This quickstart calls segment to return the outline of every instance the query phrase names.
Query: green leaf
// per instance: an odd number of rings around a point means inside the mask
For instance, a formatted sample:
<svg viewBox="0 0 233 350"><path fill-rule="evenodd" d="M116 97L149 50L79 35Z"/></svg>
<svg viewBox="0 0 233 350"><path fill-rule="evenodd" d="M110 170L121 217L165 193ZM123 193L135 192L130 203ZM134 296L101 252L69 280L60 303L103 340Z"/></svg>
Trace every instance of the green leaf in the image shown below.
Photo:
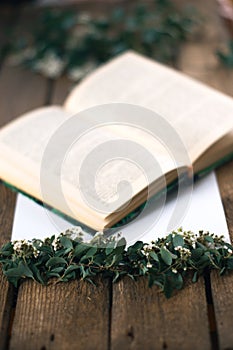
<svg viewBox="0 0 233 350"><path fill-rule="evenodd" d="M56 267L50 270L50 272L60 274L64 272L65 268L64 266L62 267Z"/></svg>
<svg viewBox="0 0 233 350"><path fill-rule="evenodd" d="M63 264L66 265L67 263L67 262L64 258L60 257L53 257L49 259L46 264L46 267L51 267L62 264L63 266Z"/></svg>
<svg viewBox="0 0 233 350"><path fill-rule="evenodd" d="M72 264L73 265L71 265L65 270L64 274L65 276L70 273L72 272L80 269L80 266Z"/></svg>
<svg viewBox="0 0 233 350"><path fill-rule="evenodd" d="M53 251L52 247L47 246L43 245L43 246L38 247L38 250L45 253L50 255L51 253L52 255Z"/></svg>
<svg viewBox="0 0 233 350"><path fill-rule="evenodd" d="M112 282L114 283L119 279L120 275L121 274L117 271L116 270L115 275Z"/></svg>
<svg viewBox="0 0 233 350"><path fill-rule="evenodd" d="M114 265L118 264L119 262L122 258L122 254L120 253L121 254L112 254L107 257L105 266L108 267L108 268L113 266ZM114 252L115 253L115 249Z"/></svg>
<svg viewBox="0 0 233 350"><path fill-rule="evenodd" d="M0 257L1 255L6 256L10 256L13 252L13 246L11 242L6 243L5 246L4 244L0 250Z"/></svg>
<svg viewBox="0 0 233 350"><path fill-rule="evenodd" d="M34 279L33 273L29 267L28 265L21 261L17 267L9 269L6 272L5 270L5 275L8 277L21 278L26 277Z"/></svg>
<svg viewBox="0 0 233 350"><path fill-rule="evenodd" d="M163 247L160 250L161 257L162 259L165 263L165 264L170 265L172 264L172 258L171 254L168 250Z"/></svg>
<svg viewBox="0 0 233 350"><path fill-rule="evenodd" d="M90 248L87 244L80 243L79 242L75 248L74 253L75 258L76 257L79 258L83 255L84 255L86 251Z"/></svg>
<svg viewBox="0 0 233 350"><path fill-rule="evenodd" d="M116 243L114 241L112 242L111 242L106 246L105 251L106 255L108 255L112 253L115 247Z"/></svg>
<svg viewBox="0 0 233 350"><path fill-rule="evenodd" d="M150 251L149 256L154 260L158 262L159 262L159 260L158 256L154 251Z"/></svg>
<svg viewBox="0 0 233 350"><path fill-rule="evenodd" d="M164 278L164 285L163 290L166 297L166 298L170 298L171 297L174 290L174 288L171 280L169 276L165 275Z"/></svg>
<svg viewBox="0 0 233 350"><path fill-rule="evenodd" d="M220 271L219 275L220 274L221 277L225 272L226 270L226 267L223 267Z"/></svg>
<svg viewBox="0 0 233 350"><path fill-rule="evenodd" d="M204 254L204 252L202 248L201 248L197 248L193 250L192 249L191 258L196 261Z"/></svg>
<svg viewBox="0 0 233 350"><path fill-rule="evenodd" d="M127 243L124 237L122 237L117 243L117 247L115 249L119 252L124 252L125 248Z"/></svg>
<svg viewBox="0 0 233 350"><path fill-rule="evenodd" d="M131 254L136 253L143 248L144 244L142 241L136 241L138 242L134 242L136 243L128 248L128 253Z"/></svg>
<svg viewBox="0 0 233 350"><path fill-rule="evenodd" d="M198 271L195 271L192 278L192 282L195 283L197 282L199 276L198 275Z"/></svg>
<svg viewBox="0 0 233 350"><path fill-rule="evenodd" d="M178 234L177 234L173 237L173 241L172 239L174 247L178 247L179 246L183 247L184 245L184 240L182 236Z"/></svg>
<svg viewBox="0 0 233 350"><path fill-rule="evenodd" d="M177 289L181 289L183 286L183 278L181 274L181 273L174 274L174 272L172 276L173 283L173 287Z"/></svg>
<svg viewBox="0 0 233 350"><path fill-rule="evenodd" d="M69 239L69 238L65 236L62 236L59 238L61 243L63 247L71 250L72 248L73 250L73 245L71 239Z"/></svg>
<svg viewBox="0 0 233 350"><path fill-rule="evenodd" d="M214 243L213 237L209 236L205 236L205 241L209 242L210 243Z"/></svg>
<svg viewBox="0 0 233 350"><path fill-rule="evenodd" d="M227 259L227 268L231 270L233 269L233 257L231 257Z"/></svg>
<svg viewBox="0 0 233 350"><path fill-rule="evenodd" d="M95 255L98 249L95 245L94 247L89 248L84 256L81 256L83 257L79 260L82 262L87 259L91 258L94 259L94 255Z"/></svg>
<svg viewBox="0 0 233 350"><path fill-rule="evenodd" d="M39 269L38 269L36 265L32 264L30 267L36 280L43 285L45 284L45 282L41 274Z"/></svg>

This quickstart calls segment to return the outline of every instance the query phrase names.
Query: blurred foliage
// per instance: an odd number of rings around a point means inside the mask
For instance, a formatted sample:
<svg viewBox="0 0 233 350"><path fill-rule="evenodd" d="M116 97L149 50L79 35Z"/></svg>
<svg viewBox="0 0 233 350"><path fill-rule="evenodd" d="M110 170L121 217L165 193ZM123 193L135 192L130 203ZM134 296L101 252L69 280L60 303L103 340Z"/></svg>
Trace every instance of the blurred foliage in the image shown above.
<svg viewBox="0 0 233 350"><path fill-rule="evenodd" d="M62 9L46 9L41 14L30 32L14 40L14 44L11 49L11 62L15 64L22 64L47 76L54 78L65 73L73 79L78 80L101 63L127 50L131 49L163 62L170 63L174 62L182 42L187 39L196 21L196 15L193 10L178 10L170 0L155 0L150 3L135 2L132 8L127 10L122 7L116 7L111 13L94 16L89 13L79 13Z"/></svg>
<svg viewBox="0 0 233 350"><path fill-rule="evenodd" d="M233 68L233 40L231 40L228 44L228 50L224 52L219 50L217 51L217 55L220 61L225 67L229 68Z"/></svg>

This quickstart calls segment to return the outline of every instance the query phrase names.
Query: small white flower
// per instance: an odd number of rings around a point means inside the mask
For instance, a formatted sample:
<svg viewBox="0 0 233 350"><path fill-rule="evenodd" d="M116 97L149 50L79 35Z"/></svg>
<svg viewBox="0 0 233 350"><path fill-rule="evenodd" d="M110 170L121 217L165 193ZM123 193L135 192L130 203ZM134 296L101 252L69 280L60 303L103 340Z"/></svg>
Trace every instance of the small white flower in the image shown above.
<svg viewBox="0 0 233 350"><path fill-rule="evenodd" d="M153 245L151 244L146 244L146 246L145 244L143 248L144 250L145 251L149 251L153 250Z"/></svg>
<svg viewBox="0 0 233 350"><path fill-rule="evenodd" d="M46 76L50 77L51 78L55 78L61 75L63 69L65 64L59 57L52 52L46 54L41 60L37 62L35 66L35 70L38 71Z"/></svg>
<svg viewBox="0 0 233 350"><path fill-rule="evenodd" d="M81 79L92 71L96 68L96 66L94 62L87 62L86 64L81 66L82 67L76 67L68 71L68 77L72 80L76 81Z"/></svg>
<svg viewBox="0 0 233 350"><path fill-rule="evenodd" d="M58 238L55 238L53 242L52 241L52 245L55 251L58 250L59 246L60 243Z"/></svg>
<svg viewBox="0 0 233 350"><path fill-rule="evenodd" d="M14 251L19 251L21 249L22 245L21 241L15 241L14 245L13 246Z"/></svg>
<svg viewBox="0 0 233 350"><path fill-rule="evenodd" d="M79 17L79 22L82 24L86 24L90 22L91 18L89 14L84 12L80 14Z"/></svg>
<svg viewBox="0 0 233 350"><path fill-rule="evenodd" d="M177 274L178 271L174 268L172 268L172 272L175 274Z"/></svg>
<svg viewBox="0 0 233 350"><path fill-rule="evenodd" d="M99 231L95 233L94 238L103 237L104 235L102 231Z"/></svg>
<svg viewBox="0 0 233 350"><path fill-rule="evenodd" d="M39 255L40 251L38 250L34 250L33 254L36 259Z"/></svg>

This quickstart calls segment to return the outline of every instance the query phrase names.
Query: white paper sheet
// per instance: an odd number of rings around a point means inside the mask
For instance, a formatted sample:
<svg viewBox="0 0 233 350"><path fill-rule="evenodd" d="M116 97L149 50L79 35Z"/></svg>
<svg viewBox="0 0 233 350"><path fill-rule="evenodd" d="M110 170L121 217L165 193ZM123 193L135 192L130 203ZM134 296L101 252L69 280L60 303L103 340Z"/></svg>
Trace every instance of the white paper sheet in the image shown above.
<svg viewBox="0 0 233 350"><path fill-rule="evenodd" d="M196 232L200 230L206 230L218 234L223 234L228 242L229 240L229 234L216 178L213 172L196 182L194 186L191 200L181 221L174 229L182 226L184 229ZM61 232L74 225L47 210L33 201L18 193L14 219L12 236L12 240L21 239L44 238ZM148 242L164 235L167 233L167 227L169 219L173 213L176 202L176 198L171 194L168 199L158 220L155 220L158 210L156 206L143 214L127 225L115 232L120 232L126 238L129 245L139 239ZM89 239L91 236L87 234L85 238Z"/></svg>

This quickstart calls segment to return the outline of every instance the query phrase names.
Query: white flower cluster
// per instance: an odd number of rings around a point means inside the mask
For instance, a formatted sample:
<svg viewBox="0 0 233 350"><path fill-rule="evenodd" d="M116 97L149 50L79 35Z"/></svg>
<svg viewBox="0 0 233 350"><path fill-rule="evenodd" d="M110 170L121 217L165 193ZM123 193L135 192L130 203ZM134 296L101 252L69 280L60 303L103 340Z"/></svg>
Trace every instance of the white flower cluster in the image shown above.
<svg viewBox="0 0 233 350"><path fill-rule="evenodd" d="M145 244L142 249L141 251L143 255L148 256L149 256L149 254L153 249L153 245L152 243L150 244Z"/></svg>
<svg viewBox="0 0 233 350"><path fill-rule="evenodd" d="M180 235L184 240L187 244L191 245L194 249L196 248L196 244L198 235L194 233L191 231L183 231L182 228L176 229L178 230L173 231L172 235L173 239L176 235Z"/></svg>
<svg viewBox="0 0 233 350"><path fill-rule="evenodd" d="M229 254L232 254L233 253L232 249L228 248L228 246L224 245L223 248L226 249Z"/></svg>
<svg viewBox="0 0 233 350"><path fill-rule="evenodd" d="M65 65L65 62L58 57L54 52L49 52L51 53L47 53L42 59L37 62L34 68L35 68L35 70L46 76L50 78L56 78L60 76L62 72Z"/></svg>
<svg viewBox="0 0 233 350"><path fill-rule="evenodd" d="M180 256L181 260L187 260L191 255L191 251L187 248L180 246L176 246L178 247L173 248L180 253Z"/></svg>
<svg viewBox="0 0 233 350"><path fill-rule="evenodd" d="M150 261L149 258L149 256L150 252L154 250L155 246L153 241L152 240L151 244L145 244L142 249L141 252L142 254L146 256L148 260L147 263L146 267L149 268L151 268L153 266Z"/></svg>
<svg viewBox="0 0 233 350"><path fill-rule="evenodd" d="M57 238L54 239L52 243L52 246L54 250L55 251L61 248L60 240L58 236Z"/></svg>
<svg viewBox="0 0 233 350"><path fill-rule="evenodd" d="M31 241L21 240L17 241L13 241L13 248L15 255L22 256L29 256L33 255L36 259L37 258L40 252L40 251L36 249L36 248Z"/></svg>
<svg viewBox="0 0 233 350"><path fill-rule="evenodd" d="M91 238L88 242L88 243L99 244L104 244L104 245L112 240L115 240L114 236L109 238L108 238L104 235L103 231L97 231L93 237L94 238Z"/></svg>
<svg viewBox="0 0 233 350"><path fill-rule="evenodd" d="M68 236L70 239L75 240L83 240L84 232L81 226L74 226L74 227L67 229L62 235Z"/></svg>
<svg viewBox="0 0 233 350"><path fill-rule="evenodd" d="M75 226L73 227L68 229L60 234L56 237L55 238L52 243L52 246L54 250L55 251L61 248L62 248L61 242L60 241L60 237L64 236L68 237L73 240L76 241L82 242L83 240L84 231L83 230L81 227L82 226Z"/></svg>

